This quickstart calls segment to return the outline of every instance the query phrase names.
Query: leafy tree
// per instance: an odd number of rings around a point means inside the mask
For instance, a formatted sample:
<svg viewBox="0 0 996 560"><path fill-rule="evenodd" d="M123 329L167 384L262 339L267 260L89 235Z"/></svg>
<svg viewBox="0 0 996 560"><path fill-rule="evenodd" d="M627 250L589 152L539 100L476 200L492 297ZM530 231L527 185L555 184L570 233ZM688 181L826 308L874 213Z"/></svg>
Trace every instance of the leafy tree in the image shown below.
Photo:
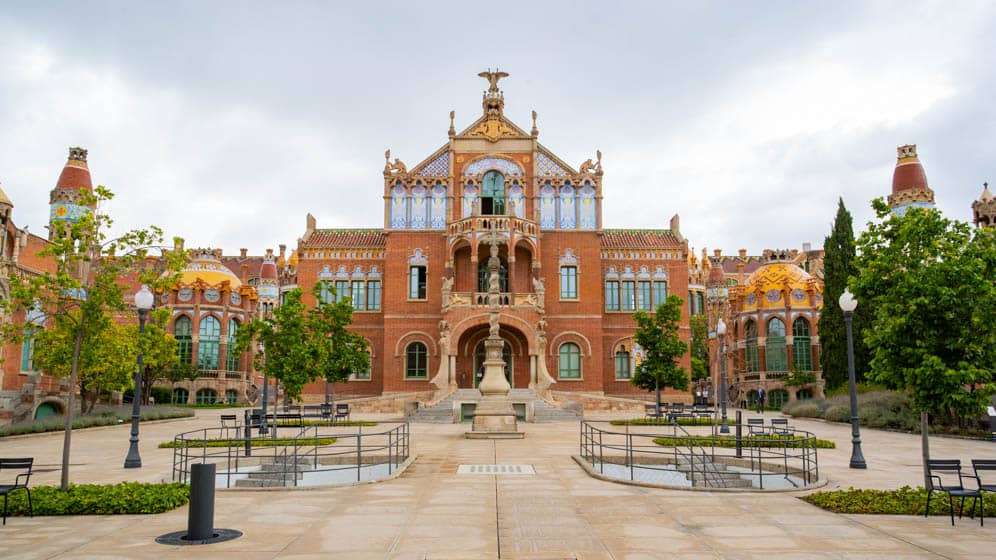
<svg viewBox="0 0 996 560"><path fill-rule="evenodd" d="M691 316L689 321L691 334L691 340L690 344L692 379L694 381L699 381L705 379L709 379L709 361L707 317L703 314Z"/></svg>
<svg viewBox="0 0 996 560"><path fill-rule="evenodd" d="M352 323L353 308L348 297L333 303L324 302L320 296L321 284L317 282L311 291L318 303L308 311L307 323L308 329L308 340L317 372L330 385L336 382L346 382L352 373L366 371L369 367L370 361L365 338L348 330L347 326Z"/></svg>
<svg viewBox="0 0 996 560"><path fill-rule="evenodd" d="M653 315L640 311L633 315L638 325L635 337L636 342L644 349L645 357L637 367L631 382L636 386L647 391L655 391L657 405L660 407L661 398L660 389L668 387L684 391L688 390L688 373L677 363L689 350L689 346L679 338L679 325L683 303L679 296L673 294L657 307Z"/></svg>
<svg viewBox="0 0 996 560"><path fill-rule="evenodd" d="M168 379L179 362L177 352L178 343L172 334L164 328L170 318L171 312L168 308L161 308L151 312L141 339L141 347L143 355L143 363L145 370L143 378L142 397L144 402L148 402L154 383L160 379ZM179 369L180 380L196 378L196 370L188 363L186 368ZM134 337L138 337L138 325L132 327Z"/></svg>
<svg viewBox="0 0 996 560"><path fill-rule="evenodd" d="M849 277L857 275L857 266L855 260L855 241L852 226L852 217L840 198L831 234L824 241L824 306L818 320L818 328L820 339L820 364L828 387L838 387L848 382L846 331L843 315L837 304L839 298L847 286ZM853 339L856 379L861 382L868 367L869 357L868 348L860 337ZM853 316L854 333L860 333L868 326L872 312L870 302L862 302Z"/></svg>
<svg viewBox="0 0 996 560"><path fill-rule="evenodd" d="M263 357L257 356L257 368L263 370L265 374L283 384L286 397L293 399L299 396L305 384L314 380L319 375L307 339L308 328L305 305L302 300L302 290L298 288L286 293L285 301L265 317L251 320L236 332L236 351L241 352L247 351L255 340L264 345Z"/></svg>
<svg viewBox="0 0 996 560"><path fill-rule="evenodd" d="M996 329L992 320L996 315L996 243L992 231L974 230L967 223L945 219L936 209L911 208L902 216L890 215L889 207L880 199L873 202L879 221L871 223L859 240L858 276L852 281L860 305L870 304L875 313L873 323L862 334L872 353L868 380L891 388L908 390L911 407L921 413L921 438L926 484L926 462L929 457L928 414L982 415L996 386L993 373L996 362Z"/></svg>
<svg viewBox="0 0 996 560"><path fill-rule="evenodd" d="M107 233L113 221L102 209L102 204L114 197L103 185L91 191L81 188L79 204L93 209L72 222L63 222L49 244L38 254L54 263L55 271L12 279L10 297L6 304L11 309L38 308L47 314L51 326L58 332L47 347L43 342L36 351L35 359L53 367L51 373L70 377L62 455L61 488L68 490L71 441L76 389L99 384L100 373L90 367L103 353L106 358L114 349L100 348L121 342L121 338L113 335L111 314L128 308L124 298L125 286L120 279L136 274L142 282L156 287L173 282L184 261L184 251L173 251L164 255L165 272L148 270L146 255L149 249L161 247L164 235L156 226L127 232L119 237L109 239ZM5 338L16 342L23 339L25 327L24 323L7 325L4 329ZM118 370L116 365L105 368L105 373Z"/></svg>

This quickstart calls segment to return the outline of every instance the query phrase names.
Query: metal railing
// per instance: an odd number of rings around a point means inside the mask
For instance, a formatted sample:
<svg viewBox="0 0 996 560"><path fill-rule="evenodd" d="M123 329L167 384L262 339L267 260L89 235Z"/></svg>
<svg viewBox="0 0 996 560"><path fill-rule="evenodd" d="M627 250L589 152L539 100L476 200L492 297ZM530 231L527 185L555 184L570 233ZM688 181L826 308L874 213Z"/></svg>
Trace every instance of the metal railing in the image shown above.
<svg viewBox="0 0 996 560"><path fill-rule="evenodd" d="M664 419L660 424L613 426L607 421L583 420L580 424L580 456L593 469L606 476L627 480L657 483L664 485L720 488L749 487L760 489L805 487L819 480L817 443L814 434L800 430L780 429L778 433L746 434L743 425L737 424L735 435L720 435L716 424L690 431ZM658 438L669 438L673 444L665 446L654 442Z"/></svg>
<svg viewBox="0 0 996 560"><path fill-rule="evenodd" d="M410 457L410 431L408 422L390 422L373 427L316 425L300 427L281 427L275 424L269 426L269 434L259 435L259 425L240 425L205 428L179 434L174 438L172 477L173 481L188 482L191 465L197 463L215 463L217 467L217 487L290 486L333 484L375 479L391 475Z"/></svg>

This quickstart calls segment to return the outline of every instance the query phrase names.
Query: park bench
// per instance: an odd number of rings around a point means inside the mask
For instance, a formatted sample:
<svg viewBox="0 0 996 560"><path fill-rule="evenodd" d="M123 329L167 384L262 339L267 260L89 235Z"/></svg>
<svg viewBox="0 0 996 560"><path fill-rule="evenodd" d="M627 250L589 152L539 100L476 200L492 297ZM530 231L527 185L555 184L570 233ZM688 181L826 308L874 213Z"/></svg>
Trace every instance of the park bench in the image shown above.
<svg viewBox="0 0 996 560"><path fill-rule="evenodd" d="M658 419L662 417L662 411L658 409L655 404L645 404L645 418L651 418Z"/></svg>
<svg viewBox="0 0 996 560"><path fill-rule="evenodd" d="M954 525L954 515L953 502L956 497L960 498L959 519L962 517L965 497L973 498L971 516L974 520L976 505L982 503L981 483L977 476L964 474L961 469L961 461L956 459L952 460L927 460L928 480L927 496L925 510L925 518L929 513L929 504L933 492L942 492L949 495L949 510L951 517L951 524ZM966 488L963 481L967 478L976 479L977 488ZM980 524L984 523L982 517L984 512L980 511ZM957 476L957 483L953 482Z"/></svg>
<svg viewBox="0 0 996 560"><path fill-rule="evenodd" d="M4 496L3 519L3 526L6 522L8 503L8 495L15 490L23 490L27 493L29 505L29 514L33 518L33 508L30 491L28 487L29 480L32 472L33 458L0 458L0 477L3 470L20 471L15 475L13 484L0 484L0 494Z"/></svg>
<svg viewBox="0 0 996 560"><path fill-rule="evenodd" d="M222 414L220 417L220 421L223 428L226 427L239 427L238 416L234 414Z"/></svg>
<svg viewBox="0 0 996 560"><path fill-rule="evenodd" d="M764 426L764 418L747 418L747 425L749 432L751 436L763 436L768 434L767 430Z"/></svg>
<svg viewBox="0 0 996 560"><path fill-rule="evenodd" d="M771 428L770 430L773 435L788 437L793 435L793 431L789 428L787 419L783 418L775 418L770 421Z"/></svg>
<svg viewBox="0 0 996 560"><path fill-rule="evenodd" d="M276 419L276 423L282 426L290 426L299 427L303 426L303 419L301 413L280 413L275 415Z"/></svg>
<svg viewBox="0 0 996 560"><path fill-rule="evenodd" d="M345 403L340 403L335 405L335 413L333 419L333 423L340 419L349 420L350 414L350 405Z"/></svg>

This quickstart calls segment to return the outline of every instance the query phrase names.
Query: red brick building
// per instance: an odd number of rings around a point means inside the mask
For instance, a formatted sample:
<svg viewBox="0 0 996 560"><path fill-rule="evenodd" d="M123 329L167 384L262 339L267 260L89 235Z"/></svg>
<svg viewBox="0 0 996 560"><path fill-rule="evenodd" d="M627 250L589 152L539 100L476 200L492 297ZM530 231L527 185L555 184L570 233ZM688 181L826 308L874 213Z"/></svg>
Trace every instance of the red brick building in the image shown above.
<svg viewBox="0 0 996 560"><path fill-rule="evenodd" d="M671 219L669 229L646 230L607 229L602 222L603 174L600 151L575 169L540 143L535 111L529 133L503 115L504 98L496 83L504 74L486 72L491 87L483 94L483 115L459 133L452 112L448 141L411 169L387 152L381 195L384 201L383 226L369 229L319 229L311 215L296 251L298 285L307 292L319 281L325 288L321 297L351 297L354 307L354 328L369 341L372 371L356 373L354 381L336 386L337 393L376 395L474 387L482 371L483 340L488 334L485 269L489 247L482 240L494 231L504 239L500 247L502 304L501 335L506 341L507 375L513 388L610 394L643 394L628 382L640 354L633 341L635 310L652 310L670 292L686 297L688 289L687 243L679 231L677 216ZM305 389L313 401L325 391L321 384ZM670 398L690 401L690 394L684 393ZM682 333L689 336L685 314Z"/></svg>

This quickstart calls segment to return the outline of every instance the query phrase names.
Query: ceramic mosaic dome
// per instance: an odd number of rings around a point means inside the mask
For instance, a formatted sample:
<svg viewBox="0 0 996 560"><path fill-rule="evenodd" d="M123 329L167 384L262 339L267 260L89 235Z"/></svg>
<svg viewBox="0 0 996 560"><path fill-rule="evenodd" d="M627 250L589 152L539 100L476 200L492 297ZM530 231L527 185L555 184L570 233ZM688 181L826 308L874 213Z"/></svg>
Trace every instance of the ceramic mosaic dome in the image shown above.
<svg viewBox="0 0 996 560"><path fill-rule="evenodd" d="M186 285L194 284L198 279L211 286L228 281L233 290L242 287L242 281L229 269L221 261L220 250L197 249L193 251L191 260L181 273L180 278L180 283Z"/></svg>
<svg viewBox="0 0 996 560"><path fill-rule="evenodd" d="M750 275L743 287L744 298L744 309L794 307L818 307L822 303L820 287L810 274L798 266L789 262L769 262Z"/></svg>

